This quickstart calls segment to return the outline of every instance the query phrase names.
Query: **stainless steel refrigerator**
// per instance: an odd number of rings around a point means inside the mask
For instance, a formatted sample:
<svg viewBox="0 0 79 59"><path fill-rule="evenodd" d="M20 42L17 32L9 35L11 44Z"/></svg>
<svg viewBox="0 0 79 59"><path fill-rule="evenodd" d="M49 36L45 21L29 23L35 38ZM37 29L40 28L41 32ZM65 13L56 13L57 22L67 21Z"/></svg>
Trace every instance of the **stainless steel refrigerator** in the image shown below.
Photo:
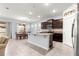
<svg viewBox="0 0 79 59"><path fill-rule="evenodd" d="M76 23L74 23L75 25L74 26L73 35L73 39L75 39L74 42L74 54L75 56L79 56L79 13L77 11L77 16Z"/></svg>

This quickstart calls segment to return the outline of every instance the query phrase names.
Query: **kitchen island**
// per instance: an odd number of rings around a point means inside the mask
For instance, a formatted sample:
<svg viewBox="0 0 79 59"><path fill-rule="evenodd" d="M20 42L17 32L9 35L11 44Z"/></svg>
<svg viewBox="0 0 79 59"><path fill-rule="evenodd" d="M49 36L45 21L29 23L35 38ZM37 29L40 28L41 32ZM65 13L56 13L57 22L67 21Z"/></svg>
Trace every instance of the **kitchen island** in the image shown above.
<svg viewBox="0 0 79 59"><path fill-rule="evenodd" d="M52 48L53 46L53 40L52 42L53 36L52 38L53 33L28 33L28 42L29 42L35 45L45 49L48 50Z"/></svg>

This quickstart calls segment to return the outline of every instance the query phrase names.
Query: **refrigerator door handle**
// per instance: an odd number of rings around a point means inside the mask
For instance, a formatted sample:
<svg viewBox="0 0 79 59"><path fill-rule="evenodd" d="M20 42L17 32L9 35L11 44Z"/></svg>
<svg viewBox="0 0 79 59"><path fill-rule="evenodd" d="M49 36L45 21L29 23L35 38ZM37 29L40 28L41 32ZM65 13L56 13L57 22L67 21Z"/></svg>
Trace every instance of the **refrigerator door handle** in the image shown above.
<svg viewBox="0 0 79 59"><path fill-rule="evenodd" d="M72 25L72 33L71 31L72 35L71 33L72 40L72 44L74 49L74 45L73 36L74 38L73 34L75 22L75 18Z"/></svg>
<svg viewBox="0 0 79 59"><path fill-rule="evenodd" d="M71 37L73 37L73 36L74 24L72 24L72 32L70 33L72 33Z"/></svg>
<svg viewBox="0 0 79 59"><path fill-rule="evenodd" d="M71 34L72 32L71 36L73 39L73 32L74 28L75 18L72 25L72 30Z"/></svg>

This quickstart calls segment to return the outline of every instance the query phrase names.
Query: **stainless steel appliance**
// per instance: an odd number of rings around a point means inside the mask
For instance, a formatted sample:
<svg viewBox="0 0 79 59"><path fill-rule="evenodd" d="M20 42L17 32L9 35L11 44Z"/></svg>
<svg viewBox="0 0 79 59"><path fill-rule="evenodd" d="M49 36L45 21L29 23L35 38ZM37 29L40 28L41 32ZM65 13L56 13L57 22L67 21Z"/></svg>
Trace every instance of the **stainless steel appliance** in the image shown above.
<svg viewBox="0 0 79 59"><path fill-rule="evenodd" d="M79 13L77 13L77 17L74 27L73 33L74 45L74 54L75 56L79 56Z"/></svg>

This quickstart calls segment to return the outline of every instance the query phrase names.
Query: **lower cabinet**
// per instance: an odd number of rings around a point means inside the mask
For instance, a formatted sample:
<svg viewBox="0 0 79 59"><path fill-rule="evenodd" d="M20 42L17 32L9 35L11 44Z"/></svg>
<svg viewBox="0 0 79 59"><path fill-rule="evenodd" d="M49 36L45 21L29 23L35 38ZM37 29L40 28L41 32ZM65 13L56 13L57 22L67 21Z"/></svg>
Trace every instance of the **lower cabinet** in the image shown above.
<svg viewBox="0 0 79 59"><path fill-rule="evenodd" d="M63 34L61 33L54 33L53 36L53 41L63 42Z"/></svg>

